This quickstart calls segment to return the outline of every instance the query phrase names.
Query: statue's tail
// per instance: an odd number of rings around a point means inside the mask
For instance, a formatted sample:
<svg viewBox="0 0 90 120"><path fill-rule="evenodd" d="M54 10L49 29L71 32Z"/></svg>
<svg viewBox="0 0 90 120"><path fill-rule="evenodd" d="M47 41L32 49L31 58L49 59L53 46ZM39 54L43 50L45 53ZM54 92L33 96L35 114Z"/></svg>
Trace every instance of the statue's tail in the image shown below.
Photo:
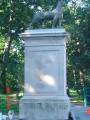
<svg viewBox="0 0 90 120"><path fill-rule="evenodd" d="M32 29L31 25L32 27L32 21L29 25L29 29Z"/></svg>

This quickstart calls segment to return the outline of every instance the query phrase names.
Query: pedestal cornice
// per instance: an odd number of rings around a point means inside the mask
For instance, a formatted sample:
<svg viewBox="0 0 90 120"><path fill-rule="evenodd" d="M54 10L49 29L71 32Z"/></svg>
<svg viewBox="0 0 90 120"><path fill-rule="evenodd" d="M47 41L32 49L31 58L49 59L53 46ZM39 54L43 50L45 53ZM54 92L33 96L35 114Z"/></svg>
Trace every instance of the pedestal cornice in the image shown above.
<svg viewBox="0 0 90 120"><path fill-rule="evenodd" d="M69 35L65 30L61 28L62 29L41 29L29 30L25 30L25 32L18 35L20 36L20 37L24 39L24 38L28 38L28 37L32 38L37 37L61 37L59 36L65 37L66 36L67 37L67 41L71 40L70 39L70 36Z"/></svg>

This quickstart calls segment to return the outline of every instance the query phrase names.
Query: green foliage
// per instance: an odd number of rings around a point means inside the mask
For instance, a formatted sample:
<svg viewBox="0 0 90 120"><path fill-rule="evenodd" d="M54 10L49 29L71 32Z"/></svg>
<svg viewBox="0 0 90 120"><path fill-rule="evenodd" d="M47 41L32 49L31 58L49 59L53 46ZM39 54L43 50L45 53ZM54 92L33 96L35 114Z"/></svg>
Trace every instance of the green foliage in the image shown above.
<svg viewBox="0 0 90 120"><path fill-rule="evenodd" d="M87 5L85 7L77 6L77 3L76 3L71 6L69 6L65 9L64 14L63 27L69 32L71 39L71 40L67 45L67 72L68 86L69 88L73 88L77 90L77 91L82 90L82 87L85 86L90 86L90 72L89 67L90 69L90 62L89 64L90 58L90 29L90 25L89 20L90 22L89 8L88 4L83 3L83 5ZM81 77L80 71L82 71L83 75ZM82 84L82 79L84 82L83 86Z"/></svg>
<svg viewBox="0 0 90 120"><path fill-rule="evenodd" d="M19 38L18 34L26 29L27 24L29 24L35 12L51 10L56 7L57 3L60 0L19 0L5 1L1 0L0 3L0 92L2 87L5 87L3 81L6 80L6 86L11 88L12 92L14 89L15 91L21 88L23 88L24 74L24 42ZM84 86L90 86L90 17L89 0L88 1L84 0L80 3L80 2L72 0L65 0L67 4L69 3L72 5L67 5L64 9L64 18L62 22L62 27L70 34L71 40L67 45L67 71L68 87L73 89L73 88L77 90L78 93L82 88L83 86L81 80L82 80L80 72L81 70L83 74ZM47 28L51 28L52 21L46 21L45 24ZM10 39L10 40L6 50L5 42L6 44L8 40L9 39L7 39L9 35ZM5 78L3 79L1 75L2 71L4 71ZM33 26L33 28L39 28L39 23ZM2 69L3 63L5 63L3 68ZM6 58L6 59L3 58L7 57Z"/></svg>

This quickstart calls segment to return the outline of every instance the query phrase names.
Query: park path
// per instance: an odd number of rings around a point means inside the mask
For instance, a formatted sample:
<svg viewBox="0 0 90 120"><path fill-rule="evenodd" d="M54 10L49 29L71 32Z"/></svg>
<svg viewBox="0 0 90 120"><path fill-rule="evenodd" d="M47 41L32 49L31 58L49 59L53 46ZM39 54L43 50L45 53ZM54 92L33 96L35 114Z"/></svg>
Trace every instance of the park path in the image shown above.
<svg viewBox="0 0 90 120"><path fill-rule="evenodd" d="M90 115L87 115L87 113L88 107L84 107L82 103L77 105L73 104L72 103L71 112L71 116L73 119L74 120L90 120ZM89 108L90 110L90 107Z"/></svg>

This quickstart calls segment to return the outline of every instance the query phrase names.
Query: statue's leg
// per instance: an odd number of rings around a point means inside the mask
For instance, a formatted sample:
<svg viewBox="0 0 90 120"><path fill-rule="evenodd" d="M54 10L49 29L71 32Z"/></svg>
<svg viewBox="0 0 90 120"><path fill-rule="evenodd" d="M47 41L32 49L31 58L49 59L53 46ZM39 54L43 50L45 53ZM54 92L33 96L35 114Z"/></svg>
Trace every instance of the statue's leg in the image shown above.
<svg viewBox="0 0 90 120"><path fill-rule="evenodd" d="M32 23L32 21L29 25L29 29L31 29Z"/></svg>
<svg viewBox="0 0 90 120"><path fill-rule="evenodd" d="M59 28L61 28L61 23L62 19L59 19Z"/></svg>
<svg viewBox="0 0 90 120"><path fill-rule="evenodd" d="M53 20L52 28L55 28L55 26L58 20L58 17L55 17Z"/></svg>
<svg viewBox="0 0 90 120"><path fill-rule="evenodd" d="M29 25L29 29L33 28L31 26L39 21L39 17L38 19L37 14L35 14L33 18L31 23Z"/></svg>
<svg viewBox="0 0 90 120"><path fill-rule="evenodd" d="M34 18L30 24L29 25L29 29L32 29L32 25L38 22L38 20Z"/></svg>
<svg viewBox="0 0 90 120"><path fill-rule="evenodd" d="M44 29L44 21L40 21L40 28Z"/></svg>

